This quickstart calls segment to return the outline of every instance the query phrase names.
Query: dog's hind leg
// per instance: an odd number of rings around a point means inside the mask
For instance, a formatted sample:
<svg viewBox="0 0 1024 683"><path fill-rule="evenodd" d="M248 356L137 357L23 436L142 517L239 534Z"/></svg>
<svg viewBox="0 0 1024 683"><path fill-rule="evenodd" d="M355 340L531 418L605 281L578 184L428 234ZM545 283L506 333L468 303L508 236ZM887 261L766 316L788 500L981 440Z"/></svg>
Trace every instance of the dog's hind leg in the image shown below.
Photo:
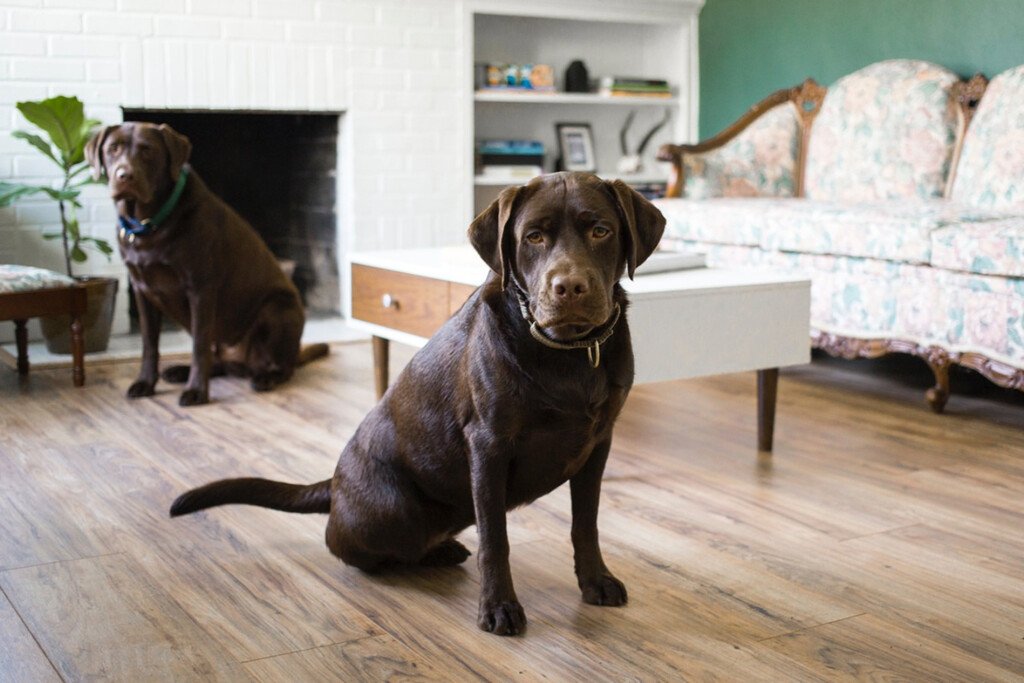
<svg viewBox="0 0 1024 683"><path fill-rule="evenodd" d="M300 344L302 331L304 324L304 316L301 309L285 303L269 302L261 311L248 337L247 363L252 387L255 391L267 391L287 381L293 375L300 353Z"/></svg>
<svg viewBox="0 0 1024 683"><path fill-rule="evenodd" d="M427 567L441 567L454 566L463 563L471 554L469 550L460 542L453 538L448 538L432 548L428 550L424 556L420 558L418 564Z"/></svg>

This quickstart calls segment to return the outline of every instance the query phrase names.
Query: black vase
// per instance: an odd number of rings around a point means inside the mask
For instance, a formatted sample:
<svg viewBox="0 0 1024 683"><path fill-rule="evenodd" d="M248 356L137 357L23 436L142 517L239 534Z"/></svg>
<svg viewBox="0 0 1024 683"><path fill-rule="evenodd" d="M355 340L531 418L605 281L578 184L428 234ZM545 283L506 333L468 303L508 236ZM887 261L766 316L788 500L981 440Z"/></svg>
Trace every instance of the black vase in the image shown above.
<svg viewBox="0 0 1024 683"><path fill-rule="evenodd" d="M565 92L584 93L589 91L589 77L587 69L581 60L575 60L566 68L565 81Z"/></svg>

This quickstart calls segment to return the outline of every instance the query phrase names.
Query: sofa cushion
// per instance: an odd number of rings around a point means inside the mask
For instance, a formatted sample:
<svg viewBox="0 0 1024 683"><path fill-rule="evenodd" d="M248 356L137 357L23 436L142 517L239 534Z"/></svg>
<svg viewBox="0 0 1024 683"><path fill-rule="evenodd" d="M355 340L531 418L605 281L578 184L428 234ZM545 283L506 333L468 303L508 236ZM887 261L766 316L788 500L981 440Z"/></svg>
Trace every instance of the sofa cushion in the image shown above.
<svg viewBox="0 0 1024 683"><path fill-rule="evenodd" d="M697 200L671 198L653 201L666 217L665 239L678 239L730 245L759 246L766 250L882 259L899 263L929 264L932 259L933 233L948 225L959 224L967 226L973 223L1005 218L1005 212L964 206L944 200L887 200L855 203L790 199L752 198L717 198Z"/></svg>
<svg viewBox="0 0 1024 683"><path fill-rule="evenodd" d="M800 200L763 198L730 198L688 199L669 198L652 201L662 212L666 219L665 238L697 240L723 244L733 244L755 246L761 243L763 236L765 215L773 206Z"/></svg>
<svg viewBox="0 0 1024 683"><path fill-rule="evenodd" d="M1024 278L1024 215L1012 218L976 223L958 223L941 228L932 233L932 245L931 262L933 266L970 273Z"/></svg>
<svg viewBox="0 0 1024 683"><path fill-rule="evenodd" d="M707 152L686 154L683 158L685 181L683 195L688 198L729 197L793 197L795 190L794 181L800 135L798 117L792 104L785 102L765 112L734 138L721 147Z"/></svg>
<svg viewBox="0 0 1024 683"><path fill-rule="evenodd" d="M75 280L65 275L52 271L40 268L25 266L0 264L0 293L6 293L21 292L68 287L75 284Z"/></svg>
<svg viewBox="0 0 1024 683"><path fill-rule="evenodd" d="M950 70L928 62L912 60L890 60L873 64L842 78L830 87L811 129L805 175L805 196L812 199L865 201L902 197L930 198L943 196L958 129L957 113L951 95L951 88L960 78Z"/></svg>
<svg viewBox="0 0 1024 683"><path fill-rule="evenodd" d="M992 79L983 96L972 121L966 133L951 192L951 199L976 206L1024 209L1024 102L1024 64L1002 73Z"/></svg>
<svg viewBox="0 0 1024 683"><path fill-rule="evenodd" d="M931 261L932 235L934 231L952 223L969 223L988 220L1001 215L987 210L960 206L941 199L926 200L887 200L853 203L834 201L796 201L775 203L760 221L761 247L772 250L882 259L900 263L927 264Z"/></svg>

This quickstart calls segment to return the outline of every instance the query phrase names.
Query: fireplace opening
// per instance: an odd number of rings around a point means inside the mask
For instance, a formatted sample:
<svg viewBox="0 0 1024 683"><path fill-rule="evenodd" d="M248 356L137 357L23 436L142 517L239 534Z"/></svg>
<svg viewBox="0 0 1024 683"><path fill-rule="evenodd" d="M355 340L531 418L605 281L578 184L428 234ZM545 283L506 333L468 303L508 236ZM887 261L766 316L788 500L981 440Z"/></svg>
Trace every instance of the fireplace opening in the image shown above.
<svg viewBox="0 0 1024 683"><path fill-rule="evenodd" d="M321 113L149 110L123 108L124 120L167 124L190 139L193 146L189 164L211 189L252 225L278 259L294 263L294 280L310 318L339 315L341 298L338 259L336 195L338 160L336 152L340 113ZM133 329L138 327L134 296L128 296Z"/></svg>

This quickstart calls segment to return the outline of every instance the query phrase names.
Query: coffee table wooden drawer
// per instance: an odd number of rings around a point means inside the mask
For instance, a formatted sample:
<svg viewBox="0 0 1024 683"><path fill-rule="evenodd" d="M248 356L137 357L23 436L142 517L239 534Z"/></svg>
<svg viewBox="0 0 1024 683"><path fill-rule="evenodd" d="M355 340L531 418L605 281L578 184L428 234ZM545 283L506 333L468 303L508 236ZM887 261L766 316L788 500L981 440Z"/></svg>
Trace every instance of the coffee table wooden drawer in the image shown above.
<svg viewBox="0 0 1024 683"><path fill-rule="evenodd" d="M352 314L356 319L423 337L431 337L451 315L450 287L448 282L394 271L352 264Z"/></svg>

